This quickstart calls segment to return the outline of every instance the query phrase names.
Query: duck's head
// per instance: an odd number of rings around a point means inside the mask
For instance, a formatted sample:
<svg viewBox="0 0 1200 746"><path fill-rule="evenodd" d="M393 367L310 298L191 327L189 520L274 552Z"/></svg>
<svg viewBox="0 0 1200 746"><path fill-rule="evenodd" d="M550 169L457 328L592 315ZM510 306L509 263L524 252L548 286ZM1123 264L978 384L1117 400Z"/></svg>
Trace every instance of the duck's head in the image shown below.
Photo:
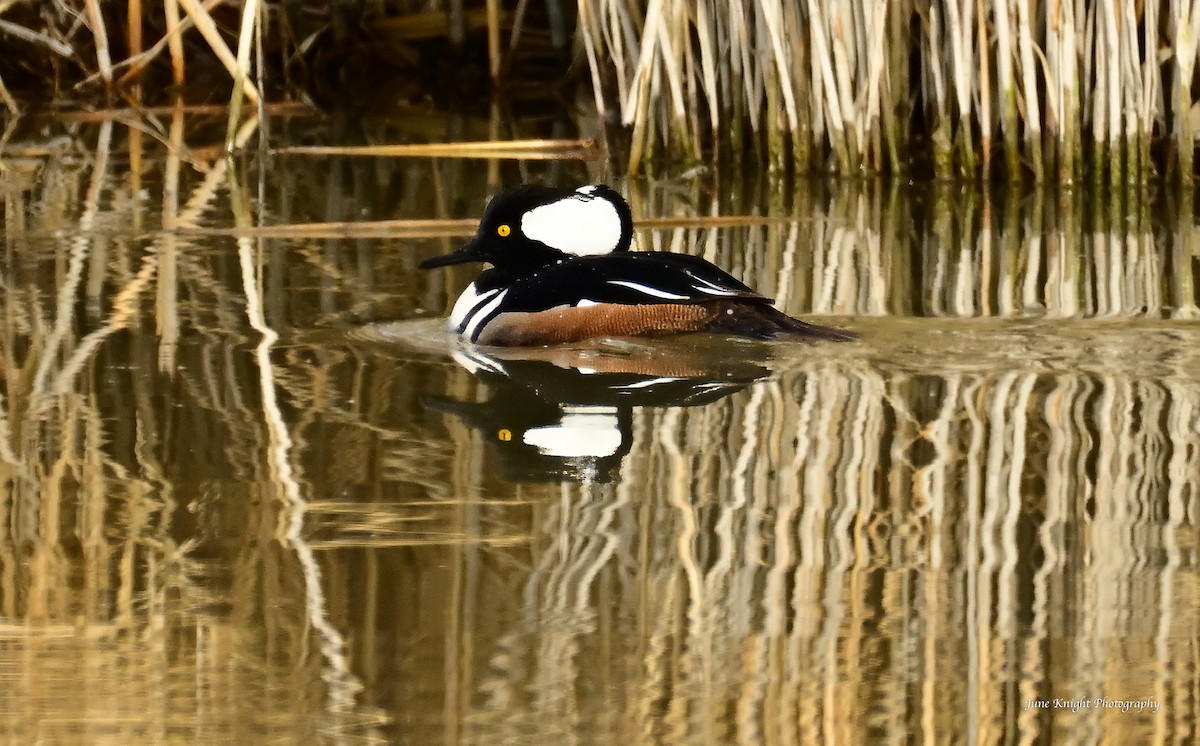
<svg viewBox="0 0 1200 746"><path fill-rule="evenodd" d="M604 185L590 185L574 190L537 186L524 186L495 196L488 204L476 235L455 252L427 259L419 265L425 269L470 262L487 262L499 269L518 275L530 273L544 266L573 257L595 255L629 250L632 237L632 220L629 207L617 192Z"/></svg>

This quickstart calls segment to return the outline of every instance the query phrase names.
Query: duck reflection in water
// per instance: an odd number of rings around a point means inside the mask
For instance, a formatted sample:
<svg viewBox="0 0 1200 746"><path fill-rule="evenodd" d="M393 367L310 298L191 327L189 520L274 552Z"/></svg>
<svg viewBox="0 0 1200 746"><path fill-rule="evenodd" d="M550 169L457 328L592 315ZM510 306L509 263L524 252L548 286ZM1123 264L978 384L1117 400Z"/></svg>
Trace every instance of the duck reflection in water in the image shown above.
<svg viewBox="0 0 1200 746"><path fill-rule="evenodd" d="M768 375L768 369L752 361L706 366L700 361L635 354L646 349L631 345L632 355L583 355L566 351L543 351L530 357L500 357L473 345L456 350L453 359L487 384L492 396L483 402L454 400L446 397L426 397L422 401L427 408L456 416L483 434L498 459L503 479L515 482L580 481L611 482L632 444L632 412L635 407L685 407L711 404Z"/></svg>

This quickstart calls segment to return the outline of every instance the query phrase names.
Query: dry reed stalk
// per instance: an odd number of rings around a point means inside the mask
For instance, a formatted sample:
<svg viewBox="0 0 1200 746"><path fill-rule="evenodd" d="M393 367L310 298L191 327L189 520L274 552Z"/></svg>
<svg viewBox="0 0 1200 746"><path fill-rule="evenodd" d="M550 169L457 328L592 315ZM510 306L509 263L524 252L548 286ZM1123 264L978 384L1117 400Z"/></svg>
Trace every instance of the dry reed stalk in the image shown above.
<svg viewBox="0 0 1200 746"><path fill-rule="evenodd" d="M112 64L107 31L99 5L98 0L86 0L85 6L89 24L93 34L99 70L107 91L111 94L113 81L112 72Z"/></svg>
<svg viewBox="0 0 1200 746"><path fill-rule="evenodd" d="M184 57L184 29L180 23L179 10L179 0L163 0L163 11L167 17L167 33L165 37L170 51L170 75L174 81L175 85L184 85L186 78L186 63ZM161 48L157 43L154 48Z"/></svg>
<svg viewBox="0 0 1200 746"><path fill-rule="evenodd" d="M497 159L527 159L536 160L570 158L587 159L594 155L596 145L593 140L585 138L570 140L532 139L528 140L492 141L364 146L290 146L274 149L277 154L326 156L478 158Z"/></svg>
<svg viewBox="0 0 1200 746"><path fill-rule="evenodd" d="M772 54L773 77L782 96L784 121L787 132L795 132L798 127L798 118L795 91L788 63L791 55L783 31L784 23L783 0L771 0L758 6L766 29Z"/></svg>
<svg viewBox="0 0 1200 746"><path fill-rule="evenodd" d="M107 120L134 120L140 115L173 115L180 111L187 116L201 116L226 115L229 107L224 104L185 104L177 101L176 103L133 108L105 108L90 110L66 110L56 115L61 121L75 124L82 123L97 123ZM306 114L312 111L309 105L298 102L281 102L264 105L264 112L273 117L287 117Z"/></svg>
<svg viewBox="0 0 1200 746"><path fill-rule="evenodd" d="M1142 99L1139 103L1138 110L1141 129L1139 133L1140 145L1140 160L1141 168L1138 177L1139 184L1148 182L1154 171L1150 158L1150 138L1155 126L1156 112L1162 110L1162 66L1157 63L1157 58L1153 57L1141 62L1142 70ZM1158 46L1159 13L1161 9L1157 3L1149 3L1144 6L1143 31L1143 44L1145 49L1153 49ZM1131 48L1137 49L1136 37L1132 37ZM1130 29L1130 33L1136 35L1136 24Z"/></svg>
<svg viewBox="0 0 1200 746"><path fill-rule="evenodd" d="M55 38L45 33L32 30L12 22L0 18L0 32L5 34L45 48L60 57L69 58L74 57L74 50L70 45L60 39ZM8 6L0 7L1 12Z"/></svg>
<svg viewBox="0 0 1200 746"><path fill-rule="evenodd" d="M360 238L375 237L432 238L466 236L473 234L479 225L477 219L398 219L391 220L303 223L295 223L284 225L260 225L243 228L180 227L174 231L180 235L193 236L235 236L246 235L262 238ZM707 228L805 223L803 218L778 217L744 214L739 215L689 216L640 218L637 222L638 226L648 229Z"/></svg>
<svg viewBox="0 0 1200 746"><path fill-rule="evenodd" d="M1139 132L1143 131L1144 124L1140 115L1144 93L1144 78L1139 68L1137 24L1134 8L1131 4L1123 4L1119 18L1121 49L1122 54L1120 60L1123 98L1123 152L1125 164L1124 179L1126 184L1135 184L1143 169L1140 160L1141 150Z"/></svg>
<svg viewBox="0 0 1200 746"><path fill-rule="evenodd" d="M486 183L488 193L496 193L500 191L501 177L500 170L501 162L495 159L487 161L487 170ZM499 101L492 101L489 121L489 141L500 141L502 121ZM528 180L522 173L522 182Z"/></svg>
<svg viewBox="0 0 1200 746"><path fill-rule="evenodd" d="M1079 163L1076 157L1075 144L1078 140L1077 127L1080 122L1077 87L1078 68L1074 3L1056 0L1046 5L1047 49L1047 79L1052 83L1047 92L1047 126L1051 132L1047 144L1048 160L1053 160L1056 170L1058 183L1073 183Z"/></svg>
<svg viewBox="0 0 1200 746"><path fill-rule="evenodd" d="M211 49L233 78L237 78L238 61L223 40L217 27L211 16L197 0L176 0L183 8ZM260 101L259 93L252 82L248 79L243 77L242 82L242 89L247 98L257 105Z"/></svg>
<svg viewBox="0 0 1200 746"><path fill-rule="evenodd" d="M888 47L885 82L882 94L885 100L881 104L881 118L884 140L888 150L888 163L892 173L901 173L907 166L909 155L906 151L907 115L911 97L909 93L910 83L907 69L908 49L908 37L907 20L912 14L912 4L906 0L891 5L893 11L889 14Z"/></svg>
<svg viewBox="0 0 1200 746"><path fill-rule="evenodd" d="M988 42L987 17L983 4L985 0L977 0L975 16L977 20L977 33L976 44L978 63L978 77L980 144L982 155L981 175L986 182L991 176L991 158L993 143L992 135L994 122L991 107L994 94L991 85L991 67L989 61L990 46Z"/></svg>
<svg viewBox="0 0 1200 746"><path fill-rule="evenodd" d="M135 205L142 191L142 179L144 159L143 144L143 134L141 128L136 126L128 127L129 158L129 192ZM134 208L132 217L131 224L134 234L142 232L142 209Z"/></svg>
<svg viewBox="0 0 1200 746"><path fill-rule="evenodd" d="M177 87L185 83L185 62L182 44L182 34L194 25L190 18L181 18L179 14L178 0L164 0L164 11L167 22L167 33L147 50L132 55L115 66L131 68L119 79L122 84L137 78L143 68L166 48L170 50L173 81ZM223 3L225 0L205 0L202 7L208 13ZM93 78L85 78L81 85L89 83Z"/></svg>
<svg viewBox="0 0 1200 746"><path fill-rule="evenodd" d="M1029 4L1018 0L1016 4L1017 10L1017 30L1018 48L1022 77L1024 109L1023 115L1026 145L1026 157L1030 160L1034 183L1041 183L1044 177L1041 130L1042 122L1039 101L1040 96L1033 53L1033 46Z"/></svg>
<svg viewBox="0 0 1200 746"><path fill-rule="evenodd" d="M1170 28L1173 54L1174 70L1171 96L1172 124L1176 139L1176 156L1178 160L1178 181L1189 189L1194 181L1194 157L1195 137L1191 113L1192 106L1191 91L1198 45L1200 41L1200 8L1196 3L1185 0L1170 0Z"/></svg>
<svg viewBox="0 0 1200 746"><path fill-rule="evenodd" d="M11 114L16 115L20 113L20 109L15 99L4 83L2 77L0 77L0 99Z"/></svg>
<svg viewBox="0 0 1200 746"><path fill-rule="evenodd" d="M450 44L455 47L461 47L465 42L467 23L465 16L463 0L448 0L446 11L447 33Z"/></svg>
<svg viewBox="0 0 1200 746"><path fill-rule="evenodd" d="M942 49L942 37L939 5L930 4L925 25L927 30L922 38L925 55L928 60L928 78L925 86L927 102L926 109L932 111L932 132L930 133L933 151L932 155L934 174L940 179L950 178L952 164L952 139L950 133L952 125L947 108L946 99L947 87L944 80L945 67L941 59Z"/></svg>
<svg viewBox="0 0 1200 746"><path fill-rule="evenodd" d="M143 50L143 42L142 31L143 27L142 6L142 0L127 0L127 18L126 29L128 53L127 59L131 59L140 55ZM135 92L135 100L140 100L140 93Z"/></svg>
<svg viewBox="0 0 1200 746"><path fill-rule="evenodd" d="M1061 181L1074 181L1086 166L1103 179L1126 172L1134 182L1149 177L1149 138L1161 127L1182 151L1193 126L1187 121L1197 51L1190 2L1173 0L1164 26L1157 4L1055 0L1040 4L1007 0L933 0L845 4L818 0L796 3L702 0L685 13L675 0L652 1L643 20L618 1L582 0L580 21L597 100L620 110L622 123L631 130L630 171L636 171L660 145L685 158L694 158L699 137L719 155L730 147L765 148L773 168L782 162L780 148L790 147L796 166L816 167L809 150L833 158L831 168L842 173L901 168L908 96L897 95L909 83L926 108L924 135L932 142L932 162L938 174L990 172L994 125L999 125L1007 179L1042 181L1052 172ZM1177 82L1167 107L1162 103L1160 48L1169 45ZM908 25L919 22L915 73L910 74ZM1093 146L1087 163L1081 150L1089 134Z"/></svg>
<svg viewBox="0 0 1200 746"><path fill-rule="evenodd" d="M828 129L828 135L833 152L842 171L847 173L850 168L850 150L845 129L846 118L842 111L842 94L839 90L832 59L829 20L820 0L808 0L808 6L811 17L810 42L815 64L814 72L819 73L820 89L822 96L821 107L824 111L822 121Z"/></svg>
<svg viewBox="0 0 1200 746"><path fill-rule="evenodd" d="M1097 75L1103 75L1103 81L1099 87L1102 95L1097 97L1093 123L1094 128L1098 122L1104 122L1097 132L1097 142L1103 141L1105 170L1109 184L1117 184L1121 179L1121 154L1118 144L1120 139L1122 99L1120 89L1120 42L1117 28L1118 20L1114 0L1102 0L1096 4L1097 24Z"/></svg>
<svg viewBox="0 0 1200 746"><path fill-rule="evenodd" d="M728 101L728 93L723 93L722 88L718 83L716 64L716 50L718 46L714 36L720 32L720 18L714 15L711 4L713 0L698 0L696 4L696 29L698 37L698 53L703 89L708 94L705 98L709 126L713 141L719 140L722 101Z"/></svg>
<svg viewBox="0 0 1200 746"><path fill-rule="evenodd" d="M592 4L588 2L580 2L578 6L579 20L578 19L579 33L583 40L585 52L588 62L593 94L597 112L603 112L606 108L599 59L597 53L596 33L595 29L604 27L603 21L593 21L590 15ZM624 64L619 59L616 63L617 74L621 75L624 69Z"/></svg>
<svg viewBox="0 0 1200 746"><path fill-rule="evenodd" d="M177 255L178 241L176 234L179 211L179 185L182 162L181 154L184 150L184 114L182 104L177 102L177 108L171 119L168 139L169 145L163 170L161 221L163 235L161 239L159 265L159 277L156 287L155 320L159 343L157 358L159 371L172 376L176 369L176 353L180 330L179 320Z"/></svg>
<svg viewBox="0 0 1200 746"><path fill-rule="evenodd" d="M265 91L266 82L267 62L264 44L264 36L269 30L269 16L266 6L261 6L256 16L254 39L255 49L256 79L256 86L258 90ZM256 117L261 124L262 133L258 140L258 156L265 160L268 156L268 143L270 135L269 129L270 121L266 113L266 101L260 98L257 105ZM265 200L265 190L268 177L267 169L260 169L258 173L259 181L259 200Z"/></svg>
<svg viewBox="0 0 1200 746"><path fill-rule="evenodd" d="M697 70L699 66L696 59L696 51L686 38L678 42L683 54L683 66L685 86L687 130L690 134L685 144L687 156L687 163L699 163L702 152L701 137L703 132L699 119L700 99L698 95L699 77ZM677 14L687 12L682 5L676 5Z"/></svg>
<svg viewBox="0 0 1200 746"><path fill-rule="evenodd" d="M1015 180L1020 170L1020 162L1018 122L1019 116L1016 99L1017 93L1012 61L1014 54L1011 24L1009 13L1011 0L996 0L993 6L993 20L996 34L997 76L1001 128L1003 132L1005 158L1010 180Z"/></svg>
<svg viewBox="0 0 1200 746"><path fill-rule="evenodd" d="M870 6L869 19L863 23L870 31L863 43L866 53L863 64L866 68L866 100L860 104L860 129L863 145L870 153L869 161L863 163L871 169L877 171L882 168L884 159L880 139L879 127L882 92L882 81L886 73L886 65L888 58L885 52L886 40L888 4L885 0L881 0Z"/></svg>
<svg viewBox="0 0 1200 746"><path fill-rule="evenodd" d="M489 61L489 71L493 85L499 85L503 56L500 39L500 27L501 17L499 0L486 0L488 57Z"/></svg>
<svg viewBox="0 0 1200 746"><path fill-rule="evenodd" d="M677 145L685 145L689 140L682 80L675 48L665 27L667 15L677 0L652 0L646 12L639 54L632 75L629 94L625 98L625 106L622 110L622 122L633 127L629 169L631 174L636 172L643 158L651 158L654 151L656 131L673 134ZM660 119L658 126L653 128L653 117L640 114L651 100L668 102L670 106L663 106L652 115ZM670 95L659 99L659 88L665 75Z"/></svg>
<svg viewBox="0 0 1200 746"><path fill-rule="evenodd" d="M255 30L258 24L258 0L244 0L236 64L233 74L233 88L229 110L225 145L226 153L232 153L238 128L244 84L249 81L250 52ZM257 100L253 102L261 105L261 100Z"/></svg>
<svg viewBox="0 0 1200 746"><path fill-rule="evenodd" d="M695 162L699 154L692 151L692 129L688 120L689 99L685 93L685 78L690 77L684 68L685 48L690 42L680 38L682 29L676 19L681 16L682 0L662 0L658 6L662 19L657 25L657 41L661 48L661 57L665 63L659 70L665 77L672 104L669 117L665 113L662 131L666 133L665 144L674 145L676 151L682 154L686 162Z"/></svg>

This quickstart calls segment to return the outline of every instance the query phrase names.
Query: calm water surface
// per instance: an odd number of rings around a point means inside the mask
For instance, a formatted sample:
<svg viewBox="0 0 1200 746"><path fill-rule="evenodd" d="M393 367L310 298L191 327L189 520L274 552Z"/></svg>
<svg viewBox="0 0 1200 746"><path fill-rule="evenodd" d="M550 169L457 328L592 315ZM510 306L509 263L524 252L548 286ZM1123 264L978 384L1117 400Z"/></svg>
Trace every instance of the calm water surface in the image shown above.
<svg viewBox="0 0 1200 746"><path fill-rule="evenodd" d="M968 189L854 184L755 185L682 179L622 184L643 224L639 245L702 254L778 300L783 308L859 331L863 341L844 345L757 344L703 336L519 352L455 348L437 321L475 270L417 271L419 260L455 248L466 230L457 224L263 228L270 225L477 217L491 188L536 178L571 185L605 177L599 164L246 158L228 165L203 148L221 136L165 120L174 149L119 124L76 126L64 137L6 152L0 288L0 737L12 743L274 742L807 744L820 741L1195 742L1200 704L1200 589L1196 530L1200 493L1200 240L1191 206L1074 194L984 195Z"/></svg>

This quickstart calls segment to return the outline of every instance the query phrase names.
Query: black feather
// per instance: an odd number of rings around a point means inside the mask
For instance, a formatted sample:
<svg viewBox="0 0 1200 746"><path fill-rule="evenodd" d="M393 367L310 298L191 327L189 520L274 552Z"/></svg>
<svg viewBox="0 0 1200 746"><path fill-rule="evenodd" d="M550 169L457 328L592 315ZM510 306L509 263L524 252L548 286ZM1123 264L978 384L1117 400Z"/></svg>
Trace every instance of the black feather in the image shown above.
<svg viewBox="0 0 1200 746"><path fill-rule="evenodd" d="M545 267L512 283L504 304L504 311L534 312L562 306L574 306L581 298L596 302L628 305L661 304L691 304L738 298L769 303L770 299L759 294L714 265L694 256L664 252L632 252L575 258Z"/></svg>
<svg viewBox="0 0 1200 746"><path fill-rule="evenodd" d="M729 334L757 339L772 339L782 335L814 340L841 341L852 341L859 338L852 333L841 330L808 323L790 316L765 303L756 303L731 301L723 304L717 309L716 317L705 327L706 331Z"/></svg>

